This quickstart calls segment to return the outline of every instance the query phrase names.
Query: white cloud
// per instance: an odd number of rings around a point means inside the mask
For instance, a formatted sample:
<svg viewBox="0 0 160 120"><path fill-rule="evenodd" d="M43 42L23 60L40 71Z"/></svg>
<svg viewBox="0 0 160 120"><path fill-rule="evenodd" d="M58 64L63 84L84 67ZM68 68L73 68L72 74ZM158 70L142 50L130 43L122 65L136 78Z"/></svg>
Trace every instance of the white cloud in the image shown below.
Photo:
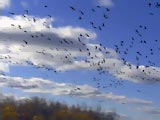
<svg viewBox="0 0 160 120"><path fill-rule="evenodd" d="M10 0L0 0L0 9L3 9L10 6L11 2Z"/></svg>
<svg viewBox="0 0 160 120"><path fill-rule="evenodd" d="M92 98L98 98L115 101L115 102L124 103L136 104L145 105L150 105L154 103L151 101L134 98L129 98L125 96L121 95L116 95L110 92L111 93L105 93L98 91L98 89L91 86L85 84L83 85L77 85L66 83L58 83L53 81L45 80L47 79L35 78L25 79L20 77L16 77L2 76L1 74L0 79L0 86L3 87L8 87L24 91L24 92L33 93L41 93L53 95L70 95L79 97Z"/></svg>
<svg viewBox="0 0 160 120"><path fill-rule="evenodd" d="M54 32L60 36L58 37L66 38L77 39L77 35L78 37L80 33L83 34L89 33L88 34L90 35L89 39L95 39L96 38L96 34L92 32L82 28L78 27L67 26L65 27L61 27L53 29Z"/></svg>
<svg viewBox="0 0 160 120"><path fill-rule="evenodd" d="M99 5L108 7L109 6L113 6L114 4L112 0L97 0L99 4Z"/></svg>
<svg viewBox="0 0 160 120"><path fill-rule="evenodd" d="M136 109L138 111L147 113L147 114L160 115L160 107L153 107L149 106L151 107L147 106L143 106L145 107L140 107Z"/></svg>
<svg viewBox="0 0 160 120"><path fill-rule="evenodd" d="M18 101L18 100L29 99L29 97L21 97L14 94L8 93L0 93L0 102L2 102L9 98L10 99Z"/></svg>
<svg viewBox="0 0 160 120"><path fill-rule="evenodd" d="M0 62L0 73L7 72L9 72L9 65L6 63Z"/></svg>
<svg viewBox="0 0 160 120"><path fill-rule="evenodd" d="M109 73L118 78L138 83L153 83L160 82L160 78L159 74L160 72L160 68L156 67L145 67L142 65L137 69L135 65L126 61L126 64L122 61L117 53L112 49L94 43L90 40L96 39L97 35L93 32L80 27L67 26L57 27L53 27L52 23L54 20L54 18L40 18L32 16L28 16L24 17L19 15L11 17L1 16L0 23L1 24L0 29L0 36L1 48L4 48L0 52L0 62L11 65L32 65L36 67L41 67L48 70L54 70L63 71L80 69L89 70L94 70L101 69L101 71L105 71L105 73ZM90 38L86 36L86 33L89 34ZM82 34L82 38L78 35ZM23 41L26 40L27 44ZM78 41L78 36L80 39ZM130 66L127 65L130 64Z"/></svg>
<svg viewBox="0 0 160 120"><path fill-rule="evenodd" d="M140 99L132 98L127 98L126 96L120 95L116 95L111 92L109 93L103 93L95 95L91 95L93 94L88 95L88 97L94 97L92 98L96 97L100 98L107 99L119 102L120 103L128 103L141 104L145 104L143 105L147 104L146 105L148 104L149 105L154 103L152 101L148 101ZM85 95L84 97L86 97Z"/></svg>
<svg viewBox="0 0 160 120"><path fill-rule="evenodd" d="M21 4L23 8L27 8L28 7L28 3L25 1L21 1L20 4Z"/></svg>

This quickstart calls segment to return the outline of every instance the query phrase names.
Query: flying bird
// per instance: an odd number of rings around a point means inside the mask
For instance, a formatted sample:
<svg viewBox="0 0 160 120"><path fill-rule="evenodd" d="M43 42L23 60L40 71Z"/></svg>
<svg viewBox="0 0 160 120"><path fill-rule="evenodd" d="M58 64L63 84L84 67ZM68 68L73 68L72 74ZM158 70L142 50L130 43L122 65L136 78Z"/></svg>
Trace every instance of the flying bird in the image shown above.
<svg viewBox="0 0 160 120"><path fill-rule="evenodd" d="M74 11L76 11L76 9L72 6L70 6L70 9Z"/></svg>

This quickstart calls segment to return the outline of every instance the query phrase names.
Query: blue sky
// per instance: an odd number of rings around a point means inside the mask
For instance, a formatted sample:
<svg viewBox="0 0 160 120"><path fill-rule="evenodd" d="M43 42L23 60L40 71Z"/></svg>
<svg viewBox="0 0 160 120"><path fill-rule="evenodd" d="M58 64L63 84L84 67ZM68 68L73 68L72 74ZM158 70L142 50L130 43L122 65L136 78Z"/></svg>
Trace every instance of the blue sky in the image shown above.
<svg viewBox="0 0 160 120"><path fill-rule="evenodd" d="M156 0L152 1L152 6L148 7L149 0L134 0L130 1L126 0L55 0L4 0L0 0L0 7L1 11L0 22L0 59L0 90L3 96L13 96L17 99L24 97L28 97L37 96L60 101L65 102L70 105L75 104L81 104L85 103L90 106L96 109L97 105L102 105L102 110L106 112L109 111L116 110L123 120L135 120L139 119L144 120L157 120L160 116L159 88L160 76L159 51L160 49L159 42L159 8L155 8ZM105 74L100 74L96 71L101 67ZM115 46L118 46L120 53L115 52ZM96 29L91 26L90 21L93 21ZM76 10L76 11L69 9L72 5ZM64 39L71 42L69 44L65 43ZM102 62L104 60L106 61L98 66L98 62ZM90 56L88 56L89 52L85 49L89 47ZM108 20L104 18L104 14L108 16ZM129 64L133 67L131 69L126 65ZM98 26L101 26L102 30L98 30ZM137 29L142 36L138 36ZM83 10L84 16L79 12ZM123 53L128 49L127 55ZM127 63L124 65L123 57ZM111 10L107 12L106 7ZM24 11L28 9L28 14ZM106 27L102 27L103 22ZM86 32L90 36L86 37ZM82 43L78 41L79 37ZM122 46L119 43L124 42ZM95 47L102 50L96 50ZM90 61L89 63L84 61L86 60ZM96 7L100 5L100 9ZM154 13L154 15L150 15L150 13ZM78 17L82 17L81 21ZM108 55L104 53L108 51ZM152 51L154 55L150 55ZM42 38L41 34L45 35ZM138 52L143 55L138 55ZM138 57L139 61L135 59ZM81 33L83 36L79 36ZM137 64L139 68L136 68ZM14 15L11 14L13 11ZM93 8L95 12L92 11ZM85 46L82 45L83 42Z"/></svg>

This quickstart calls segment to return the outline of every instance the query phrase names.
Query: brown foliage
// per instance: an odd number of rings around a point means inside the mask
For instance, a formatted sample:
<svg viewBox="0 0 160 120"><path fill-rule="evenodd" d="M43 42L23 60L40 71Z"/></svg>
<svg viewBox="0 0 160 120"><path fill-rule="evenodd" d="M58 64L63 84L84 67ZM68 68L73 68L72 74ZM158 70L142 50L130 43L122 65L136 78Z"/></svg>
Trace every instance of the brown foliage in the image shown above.
<svg viewBox="0 0 160 120"><path fill-rule="evenodd" d="M46 100L38 98L32 98L34 99L25 100L17 102L10 100L6 102L0 103L0 119L3 120L114 120L114 116L115 118L116 114L109 114L111 115L104 114L90 110L83 110L78 106L80 105L69 107L67 105L61 104L57 102L46 102Z"/></svg>

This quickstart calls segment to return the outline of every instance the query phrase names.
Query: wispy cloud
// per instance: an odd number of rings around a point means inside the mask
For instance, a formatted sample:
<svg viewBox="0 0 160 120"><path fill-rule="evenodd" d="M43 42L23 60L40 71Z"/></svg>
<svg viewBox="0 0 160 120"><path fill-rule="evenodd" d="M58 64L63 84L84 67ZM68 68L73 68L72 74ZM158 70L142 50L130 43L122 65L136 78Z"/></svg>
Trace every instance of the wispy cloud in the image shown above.
<svg viewBox="0 0 160 120"><path fill-rule="evenodd" d="M8 87L21 90L25 92L32 93L41 93L55 95L70 95L79 97L90 98L98 98L115 101L115 102L133 104L147 105L151 105L154 103L151 101L134 98L129 98L126 96L120 95L116 95L111 92L109 93L104 93L99 91L98 89L91 86L85 84L83 85L77 85L66 83L58 83L53 81L45 80L47 79L35 78L26 79L19 77L14 77L4 76L0 76L0 86L3 87Z"/></svg>
<svg viewBox="0 0 160 120"><path fill-rule="evenodd" d="M137 108L137 111L144 112L148 114L160 115L160 107L153 107L149 106L151 107L147 106L143 106L145 107L141 107Z"/></svg>
<svg viewBox="0 0 160 120"><path fill-rule="evenodd" d="M11 2L10 0L0 0L0 9L3 9L10 6Z"/></svg>
<svg viewBox="0 0 160 120"><path fill-rule="evenodd" d="M0 102L4 101L9 98L10 99L14 100L18 100L29 99L29 97L22 97L15 95L17 94L13 94L7 93L9 94L5 93L0 93Z"/></svg>
<svg viewBox="0 0 160 120"><path fill-rule="evenodd" d="M21 4L23 8L27 8L28 7L28 3L25 1L21 1L20 4Z"/></svg>
<svg viewBox="0 0 160 120"><path fill-rule="evenodd" d="M108 7L109 5L109 7L114 5L113 1L111 0L98 0L96 1L100 4L99 5Z"/></svg>

